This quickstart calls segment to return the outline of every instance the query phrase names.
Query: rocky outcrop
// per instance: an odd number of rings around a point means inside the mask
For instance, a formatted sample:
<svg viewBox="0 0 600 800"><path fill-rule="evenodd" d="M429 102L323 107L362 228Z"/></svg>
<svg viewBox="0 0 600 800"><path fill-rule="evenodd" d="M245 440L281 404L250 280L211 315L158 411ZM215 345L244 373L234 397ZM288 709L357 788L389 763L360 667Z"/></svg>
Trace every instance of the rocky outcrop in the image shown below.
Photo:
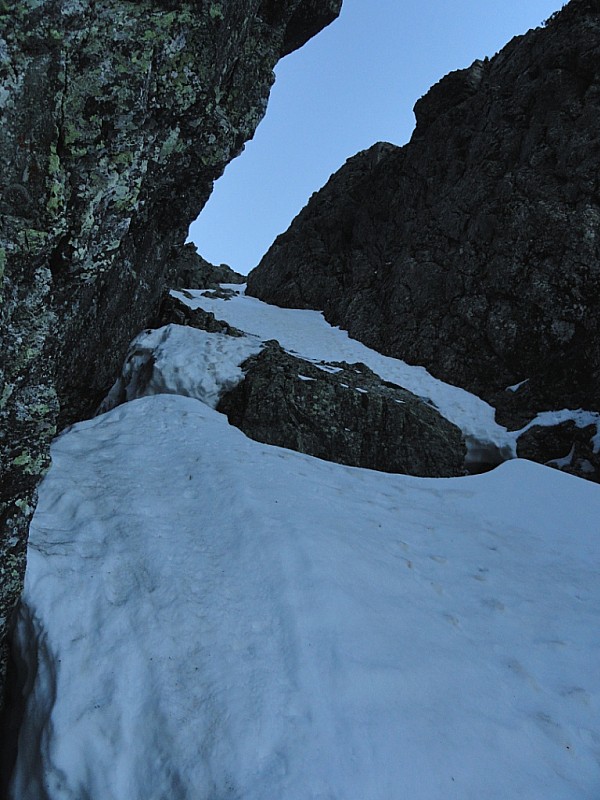
<svg viewBox="0 0 600 800"><path fill-rule="evenodd" d="M499 403L506 387L528 379L527 390L503 399L508 412L530 418L539 410L565 407L598 409L600 397L600 0L572 0L544 26L514 39L496 56L444 77L415 107L416 128L409 144L403 147L380 143L350 159L310 201L286 233L279 237L248 280L248 293L282 306L315 308L369 346L427 368L437 376Z"/></svg>
<svg viewBox="0 0 600 800"><path fill-rule="evenodd" d="M264 113L277 59L299 46L337 15L342 0L136 0L40 0L14 3L0 0L0 104L3 112L0 130L0 276L2 280L0 406L0 649L4 640L5 624L21 588L27 526L35 500L35 488L48 463L48 444L58 428L93 411L117 374L129 341L156 311L171 256L184 244L189 225L207 200L214 181L251 136Z"/></svg>
<svg viewBox="0 0 600 800"><path fill-rule="evenodd" d="M174 254L171 260L167 277L168 285L172 288L205 289L217 287L220 283L240 284L245 283L246 277L236 272L226 264L213 265L198 254L196 247L193 243L187 243Z"/></svg>
<svg viewBox="0 0 600 800"><path fill-rule="evenodd" d="M295 450L338 463L390 472L429 477L445 477L463 475L466 450L461 431L445 419L425 400L395 385L382 380L363 364L324 364L319 366L286 353L276 342L271 342L263 350L243 363L244 380L221 398L217 409L227 415L230 422L255 440Z"/></svg>
<svg viewBox="0 0 600 800"><path fill-rule="evenodd" d="M171 324L193 327L211 333L222 333L229 336L240 337L244 336L243 332L223 320L218 320L213 313L200 308L192 309L187 305L177 298L167 294L162 301L158 316L153 322L152 327L159 328Z"/></svg>

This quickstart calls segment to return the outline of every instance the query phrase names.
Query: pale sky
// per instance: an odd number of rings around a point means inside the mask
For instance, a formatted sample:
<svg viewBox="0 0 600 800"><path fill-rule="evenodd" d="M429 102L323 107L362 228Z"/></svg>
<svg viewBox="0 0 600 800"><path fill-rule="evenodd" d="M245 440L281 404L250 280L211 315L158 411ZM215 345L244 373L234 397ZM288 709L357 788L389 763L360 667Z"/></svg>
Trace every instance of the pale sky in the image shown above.
<svg viewBox="0 0 600 800"><path fill-rule="evenodd" d="M539 25L564 3L559 0L357 0L345 0L340 18L299 50L282 60L276 68L277 78L264 120L242 154L228 166L200 217L190 228L190 236L203 256L213 263L226 263L244 274L254 267L279 233L283 232L310 198L349 157L381 140L401 145L408 141L414 127L413 103L447 72L468 66L476 59L494 55L513 37Z"/></svg>

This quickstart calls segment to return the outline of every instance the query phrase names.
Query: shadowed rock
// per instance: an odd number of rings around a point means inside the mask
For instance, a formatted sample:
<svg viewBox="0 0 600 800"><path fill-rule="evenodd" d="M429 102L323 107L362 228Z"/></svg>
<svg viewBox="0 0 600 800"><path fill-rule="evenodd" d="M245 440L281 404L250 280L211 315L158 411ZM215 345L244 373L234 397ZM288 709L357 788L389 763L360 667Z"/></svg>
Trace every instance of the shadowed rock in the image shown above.
<svg viewBox="0 0 600 800"><path fill-rule="evenodd" d="M187 305L177 298L167 294L161 304L158 316L151 327L159 328L169 324L174 324L192 327L212 333L222 333L236 337L244 336L244 333L225 321L216 319L214 313L206 311L202 308L192 309Z"/></svg>
<svg viewBox="0 0 600 800"><path fill-rule="evenodd" d="M318 366L288 354L275 342L269 344L259 355L249 358L242 366L246 377L238 386L222 397L217 409L227 415L230 422L255 440L292 449L338 463L390 472L430 477L446 477L464 474L465 445L460 430L441 416L430 403L399 387L382 380L363 364L342 363Z"/></svg>
<svg viewBox="0 0 600 800"><path fill-rule="evenodd" d="M442 78L415 106L416 130L404 148L380 143L350 159L311 200L248 278L248 293L277 305L322 309L330 323L343 326L354 337L380 351L426 367L433 374L509 407L510 413L529 420L540 410L566 407L600 408L600 18L599 0L573 0L544 26L512 40L498 55ZM528 390L506 400L500 396L506 387L528 379Z"/></svg>
<svg viewBox="0 0 600 800"><path fill-rule="evenodd" d="M175 252L169 263L169 270L167 278L168 283L171 288L204 289L215 288L221 283L238 284L245 283L246 277L236 272L227 265L223 264L217 266L210 263L198 254L196 247L193 243L188 243Z"/></svg>
<svg viewBox="0 0 600 800"><path fill-rule="evenodd" d="M574 422L571 421L552 426L535 425L527 429L517 440L517 456L538 462L595 482L600 482L600 454L595 446L594 439L597 435L596 424L578 428Z"/></svg>

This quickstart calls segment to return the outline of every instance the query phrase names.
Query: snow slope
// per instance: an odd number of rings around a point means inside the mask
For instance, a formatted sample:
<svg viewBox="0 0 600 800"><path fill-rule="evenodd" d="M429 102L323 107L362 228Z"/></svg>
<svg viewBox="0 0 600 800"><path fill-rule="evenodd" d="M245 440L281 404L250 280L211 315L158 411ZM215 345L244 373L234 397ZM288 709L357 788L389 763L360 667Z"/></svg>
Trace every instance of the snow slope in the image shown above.
<svg viewBox="0 0 600 800"><path fill-rule="evenodd" d="M480 460L496 463L515 455L515 436L495 422L493 408L475 395L432 377L424 367L411 366L398 359L382 355L350 337L347 332L330 325L319 311L279 308L245 295L245 285L226 285L234 294L230 299L224 300L198 290L171 293L191 308L202 308L239 329L263 341L275 339L292 354L311 361L331 361L362 362L381 377L433 402L442 415L463 430L471 459L474 463Z"/></svg>
<svg viewBox="0 0 600 800"><path fill-rule="evenodd" d="M249 440L209 406L243 359L242 345L196 337L199 368L190 364L192 338L176 329L153 334L164 356L158 383L148 382L149 394L70 429L54 442L52 468L43 483L31 533L25 592L17 626L17 647L28 666L27 703L10 800L513 800L597 800L600 795L600 522L599 486L529 462L514 460L485 475L453 479L420 479L341 466ZM294 340L293 313L287 317L288 336L314 358L340 361L343 333L313 334L300 318ZM224 302L233 325L236 305L250 316L247 327L261 339L274 335L249 298ZM356 357L350 349L345 359L375 363L378 354ZM455 395L454 408L468 409L473 401ZM181 351L165 355L181 336ZM155 391L183 391L200 399Z"/></svg>

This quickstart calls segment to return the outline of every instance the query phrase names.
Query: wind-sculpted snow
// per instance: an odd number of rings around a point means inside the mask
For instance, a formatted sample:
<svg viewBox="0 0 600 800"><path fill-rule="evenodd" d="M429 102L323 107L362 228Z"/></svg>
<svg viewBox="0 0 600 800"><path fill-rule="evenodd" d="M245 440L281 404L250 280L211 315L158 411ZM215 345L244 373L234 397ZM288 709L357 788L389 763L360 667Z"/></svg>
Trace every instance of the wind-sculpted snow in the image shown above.
<svg viewBox="0 0 600 800"><path fill-rule="evenodd" d="M262 344L256 337L233 337L218 333L210 333L190 327L171 324L161 328L145 331L135 338L129 348L120 377L103 403L102 410L107 410L122 402L154 394L177 394L196 398L215 408L221 395L241 381L244 375L239 365L250 356L260 352Z"/></svg>
<svg viewBox="0 0 600 800"><path fill-rule="evenodd" d="M161 395L137 399L93 420L76 425L54 443L52 469L43 484L31 534L25 593L17 630L22 656L29 662L29 691L11 800L333 800L513 800L594 800L600 793L598 710L600 690L598 486L518 459L482 476L445 480L417 479L340 466L249 440L211 408L192 398Z"/></svg>

